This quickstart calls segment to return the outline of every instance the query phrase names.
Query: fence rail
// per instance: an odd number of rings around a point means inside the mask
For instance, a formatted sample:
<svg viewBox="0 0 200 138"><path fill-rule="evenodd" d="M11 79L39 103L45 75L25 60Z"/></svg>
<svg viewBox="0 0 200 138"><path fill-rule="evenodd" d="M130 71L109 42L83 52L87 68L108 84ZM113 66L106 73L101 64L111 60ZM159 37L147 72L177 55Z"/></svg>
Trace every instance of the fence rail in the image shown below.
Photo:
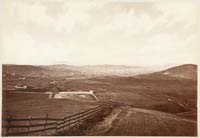
<svg viewBox="0 0 200 138"><path fill-rule="evenodd" d="M47 131L51 130L51 134L53 130L54 132L52 133L56 133L65 129L65 128L69 128L77 124L79 124L83 121L98 113L104 109L111 106L115 105L115 103L114 102L106 101L108 102L103 102L101 103L97 106L93 108L88 109L84 111L79 112L62 118L50 118L47 113L45 117L38 117L38 118L30 116L26 118L13 118L12 116L8 116L6 119L2 119L7 122L7 125L3 125L3 128L6 130L2 132L4 136L14 136L31 135L34 133L44 133L41 135L48 135L48 133ZM24 130L22 132L22 129L26 129ZM24 122L25 123L20 123L20 122Z"/></svg>

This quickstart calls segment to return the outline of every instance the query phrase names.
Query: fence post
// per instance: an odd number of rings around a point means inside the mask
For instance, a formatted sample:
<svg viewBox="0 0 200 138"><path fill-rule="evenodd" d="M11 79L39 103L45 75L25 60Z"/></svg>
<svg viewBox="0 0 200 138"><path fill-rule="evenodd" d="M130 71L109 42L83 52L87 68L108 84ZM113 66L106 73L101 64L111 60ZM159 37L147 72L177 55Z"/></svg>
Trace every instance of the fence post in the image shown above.
<svg viewBox="0 0 200 138"><path fill-rule="evenodd" d="M56 124L56 133L58 133L58 125L59 121L57 121Z"/></svg>
<svg viewBox="0 0 200 138"><path fill-rule="evenodd" d="M69 115L69 128L70 130L71 122L71 117Z"/></svg>
<svg viewBox="0 0 200 138"><path fill-rule="evenodd" d="M77 119L78 118L77 120L78 122L78 127L79 125L79 121L80 113L79 111Z"/></svg>
<svg viewBox="0 0 200 138"><path fill-rule="evenodd" d="M48 114L46 114L45 120L44 129L46 129L46 128L47 124L46 126L48 119ZM46 137L46 130L44 130L44 134Z"/></svg>
<svg viewBox="0 0 200 138"><path fill-rule="evenodd" d="M11 123L12 116L10 115L8 115L7 118L7 125L8 125L6 129L6 136L9 136L9 132Z"/></svg>
<svg viewBox="0 0 200 138"><path fill-rule="evenodd" d="M80 112L78 118L78 125L80 125L82 114L82 112Z"/></svg>
<svg viewBox="0 0 200 138"><path fill-rule="evenodd" d="M27 129L27 133L29 133L31 123L32 117L33 116L29 115L28 125Z"/></svg>
<svg viewBox="0 0 200 138"><path fill-rule="evenodd" d="M62 126L64 132L65 126L64 128L65 124L65 117L63 117L63 128Z"/></svg>

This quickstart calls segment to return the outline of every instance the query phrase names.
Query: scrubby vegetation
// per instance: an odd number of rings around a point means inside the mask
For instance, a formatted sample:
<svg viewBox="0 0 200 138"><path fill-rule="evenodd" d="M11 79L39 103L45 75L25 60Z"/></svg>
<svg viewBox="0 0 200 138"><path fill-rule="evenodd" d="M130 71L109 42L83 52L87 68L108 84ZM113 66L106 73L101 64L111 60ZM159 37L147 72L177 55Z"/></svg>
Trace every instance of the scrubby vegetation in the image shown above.
<svg viewBox="0 0 200 138"><path fill-rule="evenodd" d="M113 108L111 107L107 108L106 108L100 113L96 114L90 118L89 118L85 120L79 124L77 124L69 128L64 131L60 132L54 135L59 136L83 136L87 134L86 132L96 125L98 123L104 120L106 116L107 117L110 114Z"/></svg>

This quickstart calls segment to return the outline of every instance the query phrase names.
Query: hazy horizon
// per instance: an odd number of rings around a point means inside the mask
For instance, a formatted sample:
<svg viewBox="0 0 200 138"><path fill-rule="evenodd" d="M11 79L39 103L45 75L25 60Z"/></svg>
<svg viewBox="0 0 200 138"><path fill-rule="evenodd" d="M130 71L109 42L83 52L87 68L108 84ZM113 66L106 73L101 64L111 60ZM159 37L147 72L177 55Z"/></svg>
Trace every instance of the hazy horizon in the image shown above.
<svg viewBox="0 0 200 138"><path fill-rule="evenodd" d="M61 65L68 66L74 66L78 67L87 66L120 66L135 67L148 67L146 68L151 67L162 67L166 66L167 67L171 67L183 65L197 65L199 64L185 63L177 63L165 64L161 65L147 66L130 65L114 64L91 64L93 65L87 64L83 65L69 64L61 64L63 63L59 64L60 63L56 64L18 64L6 63L1 65L14 65L29 66L57 66Z"/></svg>

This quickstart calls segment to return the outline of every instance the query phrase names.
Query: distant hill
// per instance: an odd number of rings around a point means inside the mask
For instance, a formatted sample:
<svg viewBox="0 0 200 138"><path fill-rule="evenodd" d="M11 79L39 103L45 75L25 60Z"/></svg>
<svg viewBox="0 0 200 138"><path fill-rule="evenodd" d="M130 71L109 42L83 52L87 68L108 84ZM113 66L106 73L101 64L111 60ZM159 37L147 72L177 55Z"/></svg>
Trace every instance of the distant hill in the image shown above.
<svg viewBox="0 0 200 138"><path fill-rule="evenodd" d="M60 64L62 65L58 65L42 66L42 67L51 69L56 70L68 70L77 71L88 76L104 76L121 75L134 75L139 73L144 73L145 71L143 67L130 66L118 65L90 65L78 66L66 65Z"/></svg>
<svg viewBox="0 0 200 138"><path fill-rule="evenodd" d="M41 66L25 65L3 65L3 73L6 74L15 74L15 76L19 76L40 77L56 77L77 78L83 78L105 76L133 76L143 74L147 74L150 78L152 74L153 76L151 77L174 77L190 79L196 79L197 73L197 66L195 65L191 65L189 64L166 69L166 67L142 67L136 66L114 65L97 65L77 66L76 66L60 64L58 65L45 65ZM152 72L157 72L155 73Z"/></svg>
<svg viewBox="0 0 200 138"><path fill-rule="evenodd" d="M66 69L58 69L52 68L45 66L47 67L41 66L24 65L4 65L2 66L3 70L3 74L5 74L15 76L19 76L36 77L61 77L74 75L74 74L78 75L81 73L77 71L74 71Z"/></svg>
<svg viewBox="0 0 200 138"><path fill-rule="evenodd" d="M13 65L9 64L11 65L3 65L3 73L6 74L15 74L15 76L20 76L39 77L59 77L78 78L98 77L101 76L134 76L134 75L150 73L161 70L160 68L144 67L133 66L117 65L94 65L78 66L66 65L62 64L56 65L44 65L40 66L26 65Z"/></svg>
<svg viewBox="0 0 200 138"><path fill-rule="evenodd" d="M190 79L197 80L197 65L191 64L186 64L178 66L171 68L170 68L161 72L160 73L167 76L179 78Z"/></svg>
<svg viewBox="0 0 200 138"><path fill-rule="evenodd" d="M27 76L31 76L36 74L37 71L38 77L41 72L45 72L45 70L37 66L27 65L16 65L9 64L5 65L2 65L3 73L3 74L15 76L23 75Z"/></svg>
<svg viewBox="0 0 200 138"><path fill-rule="evenodd" d="M197 80L197 65L191 64L183 64L185 65L176 66L162 71L148 74L144 75L140 75L136 77L142 77L149 78L154 79L152 78L159 79L157 78L164 79L186 79Z"/></svg>

